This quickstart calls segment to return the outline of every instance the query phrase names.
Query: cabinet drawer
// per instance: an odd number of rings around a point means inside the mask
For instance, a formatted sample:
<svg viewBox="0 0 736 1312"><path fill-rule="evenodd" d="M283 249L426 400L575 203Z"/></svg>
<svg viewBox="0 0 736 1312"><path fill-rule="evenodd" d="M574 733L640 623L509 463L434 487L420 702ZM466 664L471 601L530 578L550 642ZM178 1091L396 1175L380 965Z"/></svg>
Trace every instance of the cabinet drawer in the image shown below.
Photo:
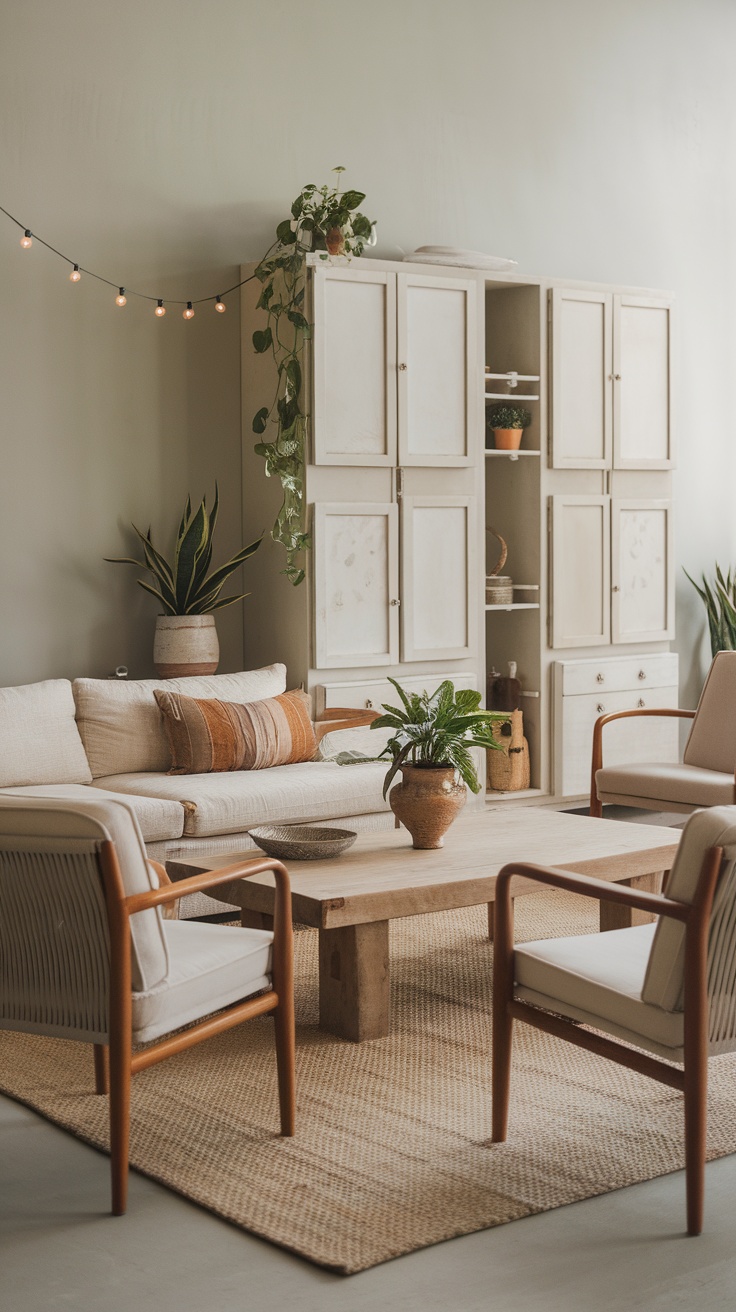
<svg viewBox="0 0 736 1312"><path fill-rule="evenodd" d="M675 652L607 659L558 662L558 672L563 696L613 692L638 689L644 692L650 688L677 687L678 675L678 658ZM677 706L677 694L670 705Z"/></svg>
<svg viewBox="0 0 736 1312"><path fill-rule="evenodd" d="M367 681L346 681L326 683L315 687L316 715L321 714L324 710L339 707L363 708L380 710L383 703L398 704L399 698L395 688L385 678ZM456 688L471 689L478 687L476 676L472 673L434 673L420 676L413 675L406 677L400 674L395 676L403 689L409 693L421 693L428 690L433 692L445 678L451 679Z"/></svg>
<svg viewBox="0 0 736 1312"><path fill-rule="evenodd" d="M564 797L589 793L593 728L599 715L618 711L648 708L672 708L677 706L678 690L676 686L665 686L558 698L556 734L556 791ZM643 718L614 722L605 728L603 738L603 765L635 764L642 762L666 762L679 760L679 719L672 717Z"/></svg>

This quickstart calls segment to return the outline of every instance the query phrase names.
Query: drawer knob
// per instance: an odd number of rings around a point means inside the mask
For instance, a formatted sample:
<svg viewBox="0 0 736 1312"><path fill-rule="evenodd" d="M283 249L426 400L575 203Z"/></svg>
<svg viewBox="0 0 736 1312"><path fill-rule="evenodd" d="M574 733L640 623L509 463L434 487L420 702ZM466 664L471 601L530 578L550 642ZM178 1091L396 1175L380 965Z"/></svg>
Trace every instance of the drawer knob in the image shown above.
<svg viewBox="0 0 736 1312"><path fill-rule="evenodd" d="M603 704L599 703L598 703L596 708L598 713L603 713L605 712L605 708Z"/></svg>
<svg viewBox="0 0 736 1312"><path fill-rule="evenodd" d="M646 677L646 673L644 670L640 670L638 674L639 681L640 680L644 680Z"/></svg>
<svg viewBox="0 0 736 1312"><path fill-rule="evenodd" d="M601 685L604 681L604 676L603 674L599 672L596 676L596 681Z"/></svg>
<svg viewBox="0 0 736 1312"><path fill-rule="evenodd" d="M637 704L638 708L644 708L645 704L644 700L640 698Z"/></svg>
<svg viewBox="0 0 736 1312"><path fill-rule="evenodd" d="M374 709L374 704L371 698L367 698L365 701L365 705L366 709Z"/></svg>

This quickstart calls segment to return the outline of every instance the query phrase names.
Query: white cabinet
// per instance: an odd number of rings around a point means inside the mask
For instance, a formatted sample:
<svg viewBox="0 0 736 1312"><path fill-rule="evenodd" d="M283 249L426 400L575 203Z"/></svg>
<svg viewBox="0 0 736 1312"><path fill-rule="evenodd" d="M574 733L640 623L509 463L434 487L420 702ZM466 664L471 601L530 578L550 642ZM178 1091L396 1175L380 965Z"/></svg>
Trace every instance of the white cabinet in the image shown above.
<svg viewBox="0 0 736 1312"><path fill-rule="evenodd" d="M552 404L551 408L552 464L553 468L599 469L669 469L672 465L671 381L671 304L668 300L605 292L594 292L557 288L550 291Z"/></svg>
<svg viewBox="0 0 736 1312"><path fill-rule="evenodd" d="M676 653L662 653L644 656L556 662L554 669L555 710L554 715L555 768L555 792L561 796L588 795L590 787L593 726L598 716L616 711L651 708L675 708L678 704L678 664ZM606 765L634 764L644 762L671 762L679 759L678 720L666 716L615 721L604 730L604 761Z"/></svg>
<svg viewBox="0 0 736 1312"><path fill-rule="evenodd" d="M314 512L314 633L316 666L323 668L335 668L392 664L398 660L398 510L395 504L348 502L316 505Z"/></svg>
<svg viewBox="0 0 736 1312"><path fill-rule="evenodd" d="M408 661L457 658L472 655L475 643L477 582L474 567L475 514L473 497L436 496L403 497L401 504L401 613L402 659Z"/></svg>
<svg viewBox="0 0 736 1312"><path fill-rule="evenodd" d="M617 498L602 496L557 495L551 498L552 603L551 610L551 647L556 648L659 641L674 637L674 564L671 507L669 500Z"/></svg>
<svg viewBox="0 0 736 1312"><path fill-rule="evenodd" d="M313 346L313 448L315 465L465 467L476 461L480 427L480 385L478 375L477 286L475 281L405 273L380 272L360 267L314 269L312 280Z"/></svg>

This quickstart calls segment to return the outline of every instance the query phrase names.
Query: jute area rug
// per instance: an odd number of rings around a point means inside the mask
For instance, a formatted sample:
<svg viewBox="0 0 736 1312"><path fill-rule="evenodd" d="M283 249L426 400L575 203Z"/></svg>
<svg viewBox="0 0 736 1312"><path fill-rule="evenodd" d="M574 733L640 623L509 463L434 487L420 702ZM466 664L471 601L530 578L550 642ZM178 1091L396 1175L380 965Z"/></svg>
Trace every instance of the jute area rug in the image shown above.
<svg viewBox="0 0 736 1312"><path fill-rule="evenodd" d="M357 1046L326 1035L317 1028L317 931L296 933L298 1119L295 1139L279 1140L271 1020L259 1019L138 1075L133 1082L132 1166L224 1218L335 1272L352 1273L439 1241L500 1224L679 1169L683 1164L682 1101L673 1091L522 1025L516 1027L509 1142L490 1144L490 987L492 948L485 936L485 910L476 908L396 921L392 926L392 1036ZM93 1094L91 1050L84 1045L4 1032L0 1034L0 1084L3 1090L98 1148L107 1145L107 1103ZM517 940L595 930L595 908L587 899L545 892L519 901L517 912ZM736 1057L710 1062L709 1155L714 1158L736 1150ZM673 1206L673 1234L684 1226L684 1186L681 1212Z"/></svg>

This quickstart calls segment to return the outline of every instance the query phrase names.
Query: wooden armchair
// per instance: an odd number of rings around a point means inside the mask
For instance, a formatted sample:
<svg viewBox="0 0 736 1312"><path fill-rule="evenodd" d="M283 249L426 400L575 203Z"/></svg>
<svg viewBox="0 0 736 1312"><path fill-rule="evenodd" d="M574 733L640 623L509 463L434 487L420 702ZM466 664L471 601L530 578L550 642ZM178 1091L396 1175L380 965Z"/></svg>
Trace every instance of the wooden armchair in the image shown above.
<svg viewBox="0 0 736 1312"><path fill-rule="evenodd" d="M517 1019L684 1092L687 1223L689 1235L702 1231L707 1109L707 1056L736 1051L736 807L720 807L697 812L687 822L664 896L642 892L570 872L520 863L508 865L499 873L496 886L493 1020L492 1139L499 1143L507 1136L513 1025ZM511 882L517 874L552 887L658 914L657 922L628 929L514 945Z"/></svg>
<svg viewBox="0 0 736 1312"><path fill-rule="evenodd" d="M701 807L736 804L736 652L719 652L714 659L696 710L651 708L611 713L600 717L594 726L591 773L590 815L600 817L605 802L659 811L689 813ZM617 718L671 716L693 720L682 762L610 766L603 764L603 729Z"/></svg>
<svg viewBox="0 0 736 1312"><path fill-rule="evenodd" d="M74 802L6 796L0 798L0 958L6 967L0 976L0 1027L86 1041L93 1045L96 1093L109 1093L113 1215L126 1211L131 1075L247 1019L274 1012L281 1134L294 1133L294 1030L291 896L287 872L281 863L268 857L257 858L156 888L134 812L123 803L107 800ZM275 874L276 892L274 932L163 919L161 910L181 897L268 870Z"/></svg>

